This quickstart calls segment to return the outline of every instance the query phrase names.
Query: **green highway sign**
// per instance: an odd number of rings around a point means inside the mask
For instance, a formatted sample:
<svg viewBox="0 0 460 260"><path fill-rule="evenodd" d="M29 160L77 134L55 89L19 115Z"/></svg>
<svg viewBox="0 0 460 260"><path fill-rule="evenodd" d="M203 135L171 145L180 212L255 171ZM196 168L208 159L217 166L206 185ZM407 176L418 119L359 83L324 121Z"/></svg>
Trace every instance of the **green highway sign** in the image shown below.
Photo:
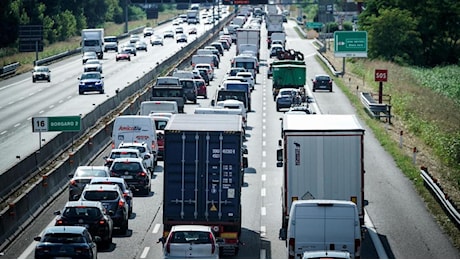
<svg viewBox="0 0 460 260"><path fill-rule="evenodd" d="M317 22L307 22L306 25L307 28L321 28L323 27L323 23Z"/></svg>
<svg viewBox="0 0 460 260"><path fill-rule="evenodd" d="M56 131L73 132L77 132L81 130L81 116L57 116L53 117L32 117L32 128L33 132L43 132Z"/></svg>
<svg viewBox="0 0 460 260"><path fill-rule="evenodd" d="M367 31L335 31L334 34L334 57L367 57L368 46Z"/></svg>

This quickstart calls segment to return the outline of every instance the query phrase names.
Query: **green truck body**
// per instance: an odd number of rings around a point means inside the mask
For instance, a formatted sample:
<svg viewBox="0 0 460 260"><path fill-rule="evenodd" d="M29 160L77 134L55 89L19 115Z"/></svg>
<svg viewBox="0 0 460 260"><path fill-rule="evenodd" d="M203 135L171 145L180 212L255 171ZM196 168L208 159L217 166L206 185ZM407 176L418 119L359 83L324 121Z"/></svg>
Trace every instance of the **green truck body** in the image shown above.
<svg viewBox="0 0 460 260"><path fill-rule="evenodd" d="M283 60L279 61L274 61L272 64L272 68L273 88L272 88L274 99L281 88L295 88L300 89L303 94L305 93L306 75L306 66L305 61L289 60Z"/></svg>

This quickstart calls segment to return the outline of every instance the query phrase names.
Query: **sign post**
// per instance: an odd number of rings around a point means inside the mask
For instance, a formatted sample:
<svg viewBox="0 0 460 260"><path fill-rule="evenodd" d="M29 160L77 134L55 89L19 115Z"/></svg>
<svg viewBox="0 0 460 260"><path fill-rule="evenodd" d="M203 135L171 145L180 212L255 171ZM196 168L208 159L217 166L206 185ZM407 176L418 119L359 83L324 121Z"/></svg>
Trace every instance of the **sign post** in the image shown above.
<svg viewBox="0 0 460 260"><path fill-rule="evenodd" d="M383 102L383 82L387 82L388 75L388 71L385 69L375 69L374 77L374 81L379 82L379 95L378 100L379 98L379 104L382 104Z"/></svg>

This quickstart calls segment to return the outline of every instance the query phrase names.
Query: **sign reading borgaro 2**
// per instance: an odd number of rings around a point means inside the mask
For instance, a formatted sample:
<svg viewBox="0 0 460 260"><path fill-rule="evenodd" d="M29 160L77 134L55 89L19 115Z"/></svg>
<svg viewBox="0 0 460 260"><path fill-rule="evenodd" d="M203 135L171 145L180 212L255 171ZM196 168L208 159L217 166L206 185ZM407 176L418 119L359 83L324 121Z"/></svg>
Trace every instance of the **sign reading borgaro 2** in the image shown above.
<svg viewBox="0 0 460 260"><path fill-rule="evenodd" d="M367 31L335 31L334 34L334 57L367 57L368 46L367 35Z"/></svg>
<svg viewBox="0 0 460 260"><path fill-rule="evenodd" d="M81 130L81 116L58 116L54 117L32 117L32 126L33 132L39 132L60 131L73 132L77 132Z"/></svg>

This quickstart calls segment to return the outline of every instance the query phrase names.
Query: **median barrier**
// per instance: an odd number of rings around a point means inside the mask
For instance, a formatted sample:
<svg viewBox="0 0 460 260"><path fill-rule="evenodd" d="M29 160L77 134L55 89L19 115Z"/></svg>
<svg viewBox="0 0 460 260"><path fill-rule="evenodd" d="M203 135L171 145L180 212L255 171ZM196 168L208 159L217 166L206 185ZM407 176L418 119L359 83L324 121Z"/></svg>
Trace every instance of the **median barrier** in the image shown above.
<svg viewBox="0 0 460 260"><path fill-rule="evenodd" d="M145 74L138 80L126 86L86 115L82 115L82 130L78 132L63 132L42 146L39 153L35 152L28 156L10 169L0 175L0 192L8 191L33 177L38 180L34 184L22 191L20 196L12 201L8 201L9 205L0 212L0 252L4 250L35 218L45 208L52 202L54 198L66 190L68 179L68 173L72 172L80 165L87 164L96 157L102 148L110 144L113 122L116 116L107 119L106 116L113 114L122 103L121 114L136 114L142 101L150 99L150 89L156 77L161 73L169 70L178 63L187 60L194 51L210 41L215 36L210 33L206 33L196 39L196 43L188 45ZM233 15L220 22L215 30L216 34L232 19ZM135 98L127 104L123 105L130 97ZM9 194L3 193L0 197L4 198ZM52 163L48 164L51 159Z"/></svg>
<svg viewBox="0 0 460 260"><path fill-rule="evenodd" d="M20 65L20 63L18 62L14 62L16 63L9 64L0 68L0 77L4 77L10 75L15 74L17 69Z"/></svg>

